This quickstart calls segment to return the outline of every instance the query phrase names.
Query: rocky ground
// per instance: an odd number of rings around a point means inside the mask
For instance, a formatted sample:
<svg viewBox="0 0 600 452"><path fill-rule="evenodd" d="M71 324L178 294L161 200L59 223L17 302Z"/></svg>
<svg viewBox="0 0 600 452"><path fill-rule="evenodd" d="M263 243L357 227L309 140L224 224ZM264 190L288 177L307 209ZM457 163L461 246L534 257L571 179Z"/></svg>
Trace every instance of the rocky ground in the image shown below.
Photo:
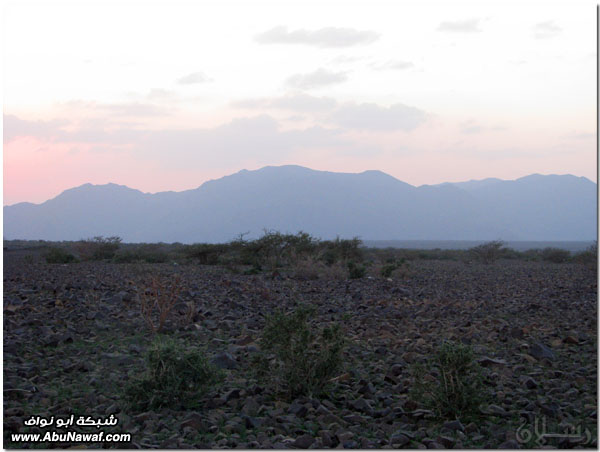
<svg viewBox="0 0 600 452"><path fill-rule="evenodd" d="M133 448L423 448L597 447L597 280L595 270L573 263L557 264L511 260L482 265L450 261L412 261L410 273L390 278L368 277L352 280L325 279L302 280L282 274L242 275L217 266L158 264L121 264L94 262L50 265L17 252L4 252L4 447L72 447L73 443L12 443L11 432L43 432L53 428L27 427L23 423L32 416L90 415L95 418L115 414L120 423L106 431L132 433L130 443L85 443L78 446ZM127 412L121 395L124 384L144 369L144 353L153 336L141 316L137 294L140 278L150 274L181 277L183 288L174 313L167 326L167 333L198 345L225 370L225 381L207 394L196 410L161 410L157 412ZM277 308L290 308L298 301L317 306L317 322L341 321L350 343L345 352L345 366L327 397L281 401L268 384L253 377L250 358L258 351L265 316ZM411 398L412 365L433 353L444 339L471 344L484 371L486 389L491 397L476 421L441 419ZM564 435L568 426L579 426L579 434ZM194 317L190 320L187 311L193 301Z"/></svg>

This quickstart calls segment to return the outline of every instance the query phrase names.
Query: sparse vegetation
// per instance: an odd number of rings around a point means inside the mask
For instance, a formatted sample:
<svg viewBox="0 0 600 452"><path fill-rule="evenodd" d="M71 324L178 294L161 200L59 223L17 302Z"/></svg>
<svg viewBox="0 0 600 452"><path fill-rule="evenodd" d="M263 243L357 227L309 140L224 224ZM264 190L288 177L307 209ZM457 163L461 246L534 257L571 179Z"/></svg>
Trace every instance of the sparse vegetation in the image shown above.
<svg viewBox="0 0 600 452"><path fill-rule="evenodd" d="M4 252L4 440L8 447L33 448L35 444L12 442L11 433L38 432L22 422L31 415L70 413L98 418L114 413L120 422L115 430L132 433L132 441L122 447L199 449L308 447L313 448L474 448L539 447L535 440L514 443L519 427L533 432L535 420L547 419L548 432L562 432L566 421L580 427L583 437L548 438L547 445L560 448L597 447L597 281L595 248L556 265L542 259L543 249L522 252L505 248L493 267L474 260L468 250L358 248L362 260L336 252L330 265L323 257L328 247L319 241L310 252L282 252L276 271L262 258L254 265L241 263L243 245L229 242L218 249L217 265L208 265L212 258L186 254L187 244L121 244L113 259L89 260L74 265L48 264L43 257L53 247L77 256L74 242L5 242ZM368 277L349 281L348 262L366 268ZM92 448L119 446L90 442L82 445ZM441 337L456 341L436 348ZM47 443L47 448L65 447L66 443ZM140 296L147 296L142 314ZM208 362L228 371L216 371ZM223 378L221 387L212 386Z"/></svg>
<svg viewBox="0 0 600 452"><path fill-rule="evenodd" d="M569 251L567 250L556 248L546 247L548 248L543 249L541 255L543 260L555 263L562 263L566 262L570 259L571 255Z"/></svg>
<svg viewBox="0 0 600 452"><path fill-rule="evenodd" d="M351 260L360 262L365 258L361 249L362 241L356 237L352 239L341 239L338 237L333 241L323 241L320 245L320 252L321 258L326 264L331 265L337 262L341 262L345 263Z"/></svg>
<svg viewBox="0 0 600 452"><path fill-rule="evenodd" d="M199 349L187 346L183 343L167 336L155 336L146 357L146 373L132 380L125 388L125 397L129 404L131 409L140 411L167 408L178 408L182 405L189 408L194 406L207 389L221 380L222 376L220 371L212 366Z"/></svg>
<svg viewBox="0 0 600 452"><path fill-rule="evenodd" d="M261 343L265 351L272 354L270 369L276 384L283 389L291 399L300 395L320 395L324 389L341 369L343 352L346 342L340 324L332 324L318 331L309 320L315 311L312 307L300 306L290 313L286 313L279 311L268 317L263 331Z"/></svg>
<svg viewBox="0 0 600 452"><path fill-rule="evenodd" d="M598 257L598 251L597 242L596 242L586 250L578 253L573 256L573 261L586 266L590 268L595 271L597 271Z"/></svg>
<svg viewBox="0 0 600 452"><path fill-rule="evenodd" d="M481 370L474 358L474 352L470 346L456 343L445 342L439 348L432 359L426 365L420 364L414 366L415 385L412 392L413 397L435 412L438 416L448 419L470 419L479 414L479 407L486 399Z"/></svg>
<svg viewBox="0 0 600 452"><path fill-rule="evenodd" d="M114 236L109 237L97 236L96 237L79 241L75 246L75 247L81 260L104 260L113 259L117 251L120 247L122 240L120 237Z"/></svg>
<svg viewBox="0 0 600 452"><path fill-rule="evenodd" d="M485 264L490 264L496 261L501 257L503 252L503 248L505 244L503 241L498 240L494 241L487 242L472 248L469 251L470 255L476 260Z"/></svg>
<svg viewBox="0 0 600 452"><path fill-rule="evenodd" d="M380 270L380 274L382 277L389 278L393 275L392 274L398 270L405 272L408 270L409 265L404 258L395 259L390 257Z"/></svg>
<svg viewBox="0 0 600 452"><path fill-rule="evenodd" d="M364 277L366 273L366 267L363 265L359 265L357 264L353 261L349 261L347 264L350 279L358 279Z"/></svg>
<svg viewBox="0 0 600 452"><path fill-rule="evenodd" d="M181 291L181 278L177 276L169 281L158 276L152 276L148 282L140 284L141 288L138 292L141 314L151 331L155 332L161 332L169 315L173 309L178 299L179 292Z"/></svg>
<svg viewBox="0 0 600 452"><path fill-rule="evenodd" d="M58 263L63 264L72 262L76 261L75 256L64 249L56 247L51 247L45 255L45 259L47 263Z"/></svg>

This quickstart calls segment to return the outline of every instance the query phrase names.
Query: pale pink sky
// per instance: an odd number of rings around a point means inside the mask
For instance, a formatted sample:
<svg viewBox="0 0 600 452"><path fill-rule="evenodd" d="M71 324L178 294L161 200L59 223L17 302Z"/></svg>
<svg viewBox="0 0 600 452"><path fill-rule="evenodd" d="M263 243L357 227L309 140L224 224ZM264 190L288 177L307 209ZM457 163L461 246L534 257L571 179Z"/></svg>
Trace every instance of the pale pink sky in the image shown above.
<svg viewBox="0 0 600 452"><path fill-rule="evenodd" d="M25 201L40 203L75 185L114 182L149 192L196 188L206 180L268 165L297 164L320 170L354 172L377 169L414 185L494 177L512 179L533 173L575 174L596 181L596 87L595 4L590 2L539 4L492 2L289 2L154 2L34 2L26 0L4 2L4 205Z"/></svg>

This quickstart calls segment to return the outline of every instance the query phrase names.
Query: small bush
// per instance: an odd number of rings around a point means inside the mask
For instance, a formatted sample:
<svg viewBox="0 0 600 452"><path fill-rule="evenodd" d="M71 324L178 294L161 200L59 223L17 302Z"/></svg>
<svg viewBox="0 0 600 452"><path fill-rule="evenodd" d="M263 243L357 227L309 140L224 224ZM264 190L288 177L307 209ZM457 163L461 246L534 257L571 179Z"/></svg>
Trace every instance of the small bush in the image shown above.
<svg viewBox="0 0 600 452"><path fill-rule="evenodd" d="M292 267L292 273L294 278L302 280L315 280L319 279L326 280L345 280L347 277L347 271L341 264L337 263L329 266L313 257L307 257L298 260Z"/></svg>
<svg viewBox="0 0 600 452"><path fill-rule="evenodd" d="M401 258L396 260L392 259L388 260L388 263L387 263L381 267L380 272L381 276L386 278L390 278L395 271L401 269L405 272L408 270L409 265L404 258Z"/></svg>
<svg viewBox="0 0 600 452"><path fill-rule="evenodd" d="M349 278L352 279L358 279L364 277L366 273L366 267L362 265L359 266L352 261L350 261L347 265L349 273Z"/></svg>
<svg viewBox="0 0 600 452"><path fill-rule="evenodd" d="M486 399L480 367L475 361L473 349L466 345L450 343L444 343L438 350L433 359L428 366L418 365L413 368L415 381L412 393L413 398L420 401L427 407L433 410L441 417L451 419L460 418L464 420L475 417L479 414L479 407Z"/></svg>
<svg viewBox="0 0 600 452"><path fill-rule="evenodd" d="M61 264L73 262L76 260L75 256L62 248L53 247L45 254L45 258L47 263L61 263Z"/></svg>
<svg viewBox="0 0 600 452"><path fill-rule="evenodd" d="M573 261L579 264L584 265L589 268L595 271L597 269L598 259L598 253L597 242L592 245L586 250L578 253L573 256Z"/></svg>
<svg viewBox="0 0 600 452"><path fill-rule="evenodd" d="M169 255L166 251L162 249L163 245L157 244L142 244L140 245L129 245L127 249L121 249L116 252L113 259L114 263L131 263L136 262L159 263L163 263L169 261Z"/></svg>
<svg viewBox="0 0 600 452"><path fill-rule="evenodd" d="M169 337L156 336L153 341L146 357L146 370L145 374L131 381L125 388L125 397L132 410L153 410L167 407L176 409L181 406L188 407L193 406L209 387L219 382L222 378L221 371L212 366L198 349L185 347L185 345Z"/></svg>
<svg viewBox="0 0 600 452"><path fill-rule="evenodd" d="M225 244L195 244L187 246L184 250L185 255L189 258L197 260L199 264L208 265L215 265L219 263L221 257L229 250L229 245Z"/></svg>
<svg viewBox="0 0 600 452"><path fill-rule="evenodd" d="M113 259L120 246L122 239L116 236L108 237L99 236L89 239L80 241L76 244L76 248L81 259L86 260L96 260Z"/></svg>
<svg viewBox="0 0 600 452"><path fill-rule="evenodd" d="M268 317L262 334L261 343L263 350L273 355L271 366L271 376L277 386L282 387L291 399L301 395L320 395L342 367L343 353L346 342L339 324L334 324L318 331L310 324L309 319L314 313L314 309L307 307L298 307L294 312L287 314L280 311Z"/></svg>
<svg viewBox="0 0 600 452"><path fill-rule="evenodd" d="M322 262L317 261L312 258L305 258L297 261L293 266L293 274L294 278L304 280L318 280L322 271L325 266Z"/></svg>
<svg viewBox="0 0 600 452"><path fill-rule="evenodd" d="M149 282L142 283L141 288L138 293L142 317L152 332L161 332L170 313L178 300L179 293L182 287L180 276L175 277L171 282L162 279L156 276L152 276Z"/></svg>
<svg viewBox="0 0 600 452"><path fill-rule="evenodd" d="M570 252L567 250L556 248L546 247L548 248L543 249L541 254L543 260L555 263L562 263L567 262L570 258Z"/></svg>
<svg viewBox="0 0 600 452"><path fill-rule="evenodd" d="M500 258L503 254L503 250L504 242L498 240L496 241L490 241L469 249L469 254L476 260L481 262L485 264L490 264L494 262Z"/></svg>
<svg viewBox="0 0 600 452"><path fill-rule="evenodd" d="M331 265L337 262L346 262L350 260L358 261L362 261L364 257L363 251L360 247L362 243L360 239L356 237L352 239L341 239L338 237L333 241L325 241L320 244L321 254L321 258L327 265Z"/></svg>

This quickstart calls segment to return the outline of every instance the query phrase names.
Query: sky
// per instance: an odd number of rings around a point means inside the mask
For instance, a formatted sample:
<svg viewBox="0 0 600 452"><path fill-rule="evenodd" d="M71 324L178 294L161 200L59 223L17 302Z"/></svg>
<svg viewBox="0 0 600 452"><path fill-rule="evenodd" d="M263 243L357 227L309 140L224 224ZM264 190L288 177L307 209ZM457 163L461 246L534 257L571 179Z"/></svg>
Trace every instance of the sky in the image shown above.
<svg viewBox="0 0 600 452"><path fill-rule="evenodd" d="M145 0L93 1L4 1L3 6L3 205L25 201L39 203L84 183L103 184L111 182L150 192L193 189L208 180L269 165L297 164L318 170L345 172L380 170L414 186L492 177L513 179L534 173L582 175L596 182L596 3L585 1L554 2L358 1L210 1L149 1Z"/></svg>

